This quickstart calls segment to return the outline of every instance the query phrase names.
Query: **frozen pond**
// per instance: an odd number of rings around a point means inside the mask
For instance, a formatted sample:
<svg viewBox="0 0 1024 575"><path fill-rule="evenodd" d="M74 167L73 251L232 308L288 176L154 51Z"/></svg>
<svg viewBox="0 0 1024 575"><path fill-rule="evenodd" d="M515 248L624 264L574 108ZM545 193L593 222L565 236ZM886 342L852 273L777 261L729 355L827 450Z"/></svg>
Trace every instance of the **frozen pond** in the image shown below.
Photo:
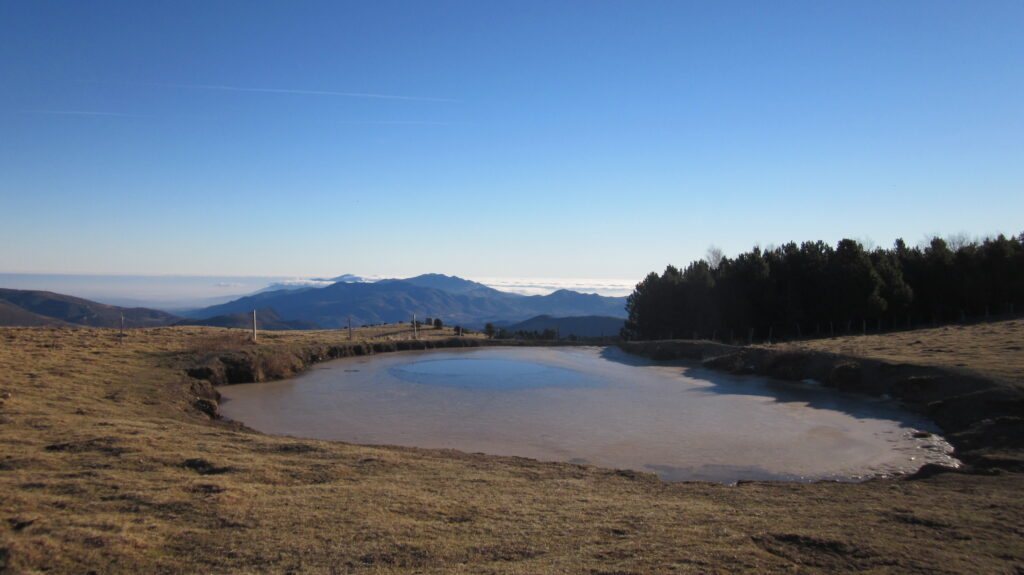
<svg viewBox="0 0 1024 575"><path fill-rule="evenodd" d="M750 376L736 376L681 363L654 362L611 348L548 348L478 348L443 351L406 352L337 360L319 365L297 378L277 382L222 386L222 414L264 432L368 444L387 444L461 450L656 472L663 479L731 482L741 479L851 479L913 471L928 462L951 464L950 447L938 437L914 437L918 430L936 431L926 420L902 410L890 402L813 386Z"/></svg>

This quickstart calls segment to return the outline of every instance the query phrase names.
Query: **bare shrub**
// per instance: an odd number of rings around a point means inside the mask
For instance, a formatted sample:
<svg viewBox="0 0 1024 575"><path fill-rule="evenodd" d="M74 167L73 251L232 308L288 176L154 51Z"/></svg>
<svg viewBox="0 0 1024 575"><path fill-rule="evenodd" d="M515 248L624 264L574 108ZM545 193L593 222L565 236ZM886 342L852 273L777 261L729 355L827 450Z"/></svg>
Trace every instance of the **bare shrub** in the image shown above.
<svg viewBox="0 0 1024 575"><path fill-rule="evenodd" d="M286 351L282 350L270 350L266 352L261 352L258 357L260 371L265 380L273 380L288 377L300 371L303 368L301 359Z"/></svg>

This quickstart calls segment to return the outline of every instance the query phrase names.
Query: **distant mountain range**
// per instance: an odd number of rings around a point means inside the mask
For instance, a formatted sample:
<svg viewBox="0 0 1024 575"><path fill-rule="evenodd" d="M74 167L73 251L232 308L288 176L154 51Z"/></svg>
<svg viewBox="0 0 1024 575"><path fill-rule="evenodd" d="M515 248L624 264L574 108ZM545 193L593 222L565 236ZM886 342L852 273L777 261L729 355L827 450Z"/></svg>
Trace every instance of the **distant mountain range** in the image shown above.
<svg viewBox="0 0 1024 575"><path fill-rule="evenodd" d="M257 293L227 303L189 312L190 316L200 319L250 312L254 309L272 308L282 318L312 322L323 328L340 328L346 326L350 317L354 325L389 323L410 320L415 313L419 319L427 317L440 318L448 325L460 324L469 327L482 327L486 322L501 323L517 322L539 315L564 316L602 316L625 317L625 297L611 297L560 290L544 296L527 296L499 291L479 283L452 276L437 274L426 274L412 278L381 280L372 283L340 281L325 287L304 287L300 289L283 289Z"/></svg>
<svg viewBox="0 0 1024 575"><path fill-rule="evenodd" d="M572 335L580 337L595 337L618 336L624 325L625 319L618 317L596 316L556 317L541 315L518 323L505 326L504 329L514 333L518 331L535 332L541 333L548 329L557 331L563 338Z"/></svg>
<svg viewBox="0 0 1024 575"><path fill-rule="evenodd" d="M544 296L528 296L496 290L480 283L442 274L427 274L407 279L389 279L372 282L348 275L320 282L334 282L323 287L291 285L256 293L225 303L187 312L187 318L152 309L119 307L50 292L25 290L0 289L0 325L77 325L99 327L118 327L123 312L128 327L149 327L176 324L250 328L252 310L258 310L257 319L261 329L330 329L346 327L350 318L353 326L408 321L415 315L418 319L439 318L447 324L479 329L489 322L504 326L539 316L550 316L563 321L569 316L596 316L625 317L625 298L560 290ZM585 335L570 328L560 328L565 333Z"/></svg>
<svg viewBox="0 0 1024 575"><path fill-rule="evenodd" d="M0 325L9 325L32 326L36 325L65 326L73 325L97 327L120 327L122 313L127 327L152 327L168 325L180 319L176 316L162 311L145 308L127 308L103 304L88 300L51 292L27 290L0 289Z"/></svg>

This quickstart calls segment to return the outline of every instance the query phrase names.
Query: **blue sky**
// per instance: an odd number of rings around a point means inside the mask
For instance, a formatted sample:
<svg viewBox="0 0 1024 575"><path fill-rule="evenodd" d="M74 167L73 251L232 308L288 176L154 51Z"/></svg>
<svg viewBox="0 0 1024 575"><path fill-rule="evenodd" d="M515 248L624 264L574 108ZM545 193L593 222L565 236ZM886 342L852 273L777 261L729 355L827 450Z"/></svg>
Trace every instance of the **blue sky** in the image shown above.
<svg viewBox="0 0 1024 575"><path fill-rule="evenodd" d="M633 278L701 257L712 243L732 255L758 244L851 237L886 246L899 236L914 244L929 235L1021 233L1024 223L1024 2L532 2L64 2L6 0L0 11L0 272L292 276L456 274L465 277Z"/></svg>

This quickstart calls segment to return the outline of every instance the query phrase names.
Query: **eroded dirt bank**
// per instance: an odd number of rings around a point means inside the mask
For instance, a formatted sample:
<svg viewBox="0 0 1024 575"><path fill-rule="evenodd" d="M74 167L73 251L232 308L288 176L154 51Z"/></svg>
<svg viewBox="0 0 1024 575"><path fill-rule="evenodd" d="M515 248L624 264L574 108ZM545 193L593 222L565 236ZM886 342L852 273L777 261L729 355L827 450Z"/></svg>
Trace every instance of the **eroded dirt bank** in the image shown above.
<svg viewBox="0 0 1024 575"><path fill-rule="evenodd" d="M957 457L969 465L966 471L982 471L993 468L1020 471L1024 469L1024 389L1016 382L943 367L926 366L838 354L792 346L778 347L737 347L702 341L624 342L620 347L629 352L659 360L676 359L700 360L704 366L736 373L757 374L792 381L809 380L844 391L896 398L909 408L922 413L938 424L957 451ZM924 474L939 470L927 469Z"/></svg>
<svg viewBox="0 0 1024 575"><path fill-rule="evenodd" d="M220 394L215 390L218 385L261 382L287 378L298 374L317 363L334 359L400 351L421 350L455 347L475 347L483 344L483 339L448 337L419 340L319 342L289 342L258 346L229 346L225 349L195 352L182 358L183 370L193 380L189 388L195 398L194 407L213 417L219 417Z"/></svg>
<svg viewBox="0 0 1024 575"><path fill-rule="evenodd" d="M790 345L782 347L739 347L704 341L673 340L648 342L626 342L619 345L627 352L659 360L685 359L701 361L704 366L735 373L748 373L795 381L811 380L839 390L895 398L912 410L922 413L939 425L969 471L997 468L1024 471L1024 388L1009 379L989 377L961 370L851 356ZM488 345L487 340L450 337L420 340L281 343L215 351L191 357L184 369L193 380L191 387L197 409L213 416L219 415L217 385L266 381L291 377L320 362L340 358L401 351ZM925 473L938 471L926 468Z"/></svg>

